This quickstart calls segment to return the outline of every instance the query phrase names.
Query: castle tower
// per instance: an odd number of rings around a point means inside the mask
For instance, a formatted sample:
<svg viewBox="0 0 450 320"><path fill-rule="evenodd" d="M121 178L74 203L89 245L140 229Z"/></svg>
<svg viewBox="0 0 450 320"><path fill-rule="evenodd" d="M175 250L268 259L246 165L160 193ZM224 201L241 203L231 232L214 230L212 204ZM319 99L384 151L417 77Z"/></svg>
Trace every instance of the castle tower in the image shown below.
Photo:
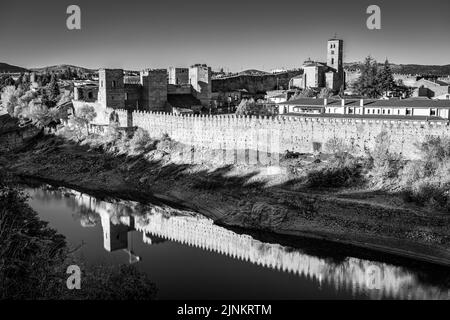
<svg viewBox="0 0 450 320"><path fill-rule="evenodd" d="M124 84L123 69L99 69L99 82L98 101L105 107L116 109L124 109L125 105L125 97Z"/></svg>
<svg viewBox="0 0 450 320"><path fill-rule="evenodd" d="M189 70L190 69L186 68L169 67L169 73L168 71L169 77L169 84L178 85L184 84L188 84L189 82Z"/></svg>
<svg viewBox="0 0 450 320"><path fill-rule="evenodd" d="M168 78L167 69L145 69L140 72L140 80L142 87L142 107L147 111L164 111L167 103L167 94Z"/></svg>
<svg viewBox="0 0 450 320"><path fill-rule="evenodd" d="M200 100L203 106L209 106L211 101L212 93L211 71L211 67L209 67L205 64L194 64L189 69L189 82L191 85L197 98Z"/></svg>

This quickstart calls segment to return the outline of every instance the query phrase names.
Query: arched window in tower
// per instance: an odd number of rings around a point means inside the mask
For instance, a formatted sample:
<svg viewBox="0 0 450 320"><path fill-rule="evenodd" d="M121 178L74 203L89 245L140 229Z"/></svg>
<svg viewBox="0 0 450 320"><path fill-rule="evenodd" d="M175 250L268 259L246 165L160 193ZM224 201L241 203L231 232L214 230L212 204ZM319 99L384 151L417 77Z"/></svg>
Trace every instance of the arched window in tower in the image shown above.
<svg viewBox="0 0 450 320"><path fill-rule="evenodd" d="M334 65L334 58L331 59L331 64Z"/></svg>

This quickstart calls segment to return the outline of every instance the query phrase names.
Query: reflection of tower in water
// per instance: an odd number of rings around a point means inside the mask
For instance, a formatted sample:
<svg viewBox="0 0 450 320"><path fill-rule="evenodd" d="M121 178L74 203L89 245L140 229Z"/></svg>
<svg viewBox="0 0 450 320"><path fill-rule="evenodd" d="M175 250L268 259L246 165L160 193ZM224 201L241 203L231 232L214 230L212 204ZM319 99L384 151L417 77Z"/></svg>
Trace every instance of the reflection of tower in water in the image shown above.
<svg viewBox="0 0 450 320"><path fill-rule="evenodd" d="M99 203L96 199L86 195L78 194L76 198L82 207L84 212L95 212L99 215L103 231L103 241L104 249L109 252L120 250L125 251L129 257L129 263L132 264L139 262L141 259L134 251L132 232L135 230L134 225L134 216L130 215L126 216L121 216L117 219L111 219L116 216L110 214L116 211L113 205L102 201L100 202L107 205L99 205ZM80 225L85 226L83 218Z"/></svg>

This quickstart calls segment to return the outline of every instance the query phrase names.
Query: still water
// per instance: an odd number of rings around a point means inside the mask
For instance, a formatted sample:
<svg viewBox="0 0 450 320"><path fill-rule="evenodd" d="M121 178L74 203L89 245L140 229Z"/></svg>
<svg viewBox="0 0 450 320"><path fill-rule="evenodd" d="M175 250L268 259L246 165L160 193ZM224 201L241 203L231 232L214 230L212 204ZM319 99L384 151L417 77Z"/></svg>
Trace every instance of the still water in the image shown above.
<svg viewBox="0 0 450 320"><path fill-rule="evenodd" d="M147 273L158 289L157 299L381 299L448 299L449 279L446 270L421 270L373 259L359 258L350 254L336 256L334 250L323 250L319 253L312 253L310 244L298 242L293 246L283 244L274 237L264 240L249 234L239 233L214 224L212 220L193 212L176 209L163 205L151 205L117 199L100 199L70 189L44 186L37 188L27 188L30 198L29 203L40 217L65 236L70 247L79 249L75 252L88 264L118 265L123 264L133 264L141 271Z"/></svg>

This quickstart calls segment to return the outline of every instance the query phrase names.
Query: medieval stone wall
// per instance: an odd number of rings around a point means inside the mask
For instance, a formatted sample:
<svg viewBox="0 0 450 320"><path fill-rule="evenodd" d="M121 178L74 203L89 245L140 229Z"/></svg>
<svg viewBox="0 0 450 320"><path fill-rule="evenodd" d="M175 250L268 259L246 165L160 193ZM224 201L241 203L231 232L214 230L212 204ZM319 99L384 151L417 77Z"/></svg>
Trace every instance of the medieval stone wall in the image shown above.
<svg viewBox="0 0 450 320"><path fill-rule="evenodd" d="M224 92L235 91L241 89L246 89L251 94L264 93L268 91L279 89L288 89L290 79L303 73L302 71L290 71L285 73L262 75L255 76L251 75L240 75L222 78L212 79L212 92Z"/></svg>
<svg viewBox="0 0 450 320"><path fill-rule="evenodd" d="M302 153L309 153L317 151L327 151L327 142L334 139L338 139L351 147L354 153L362 155L374 149L376 136L385 131L390 139L389 144L392 152L401 153L405 158L412 159L417 158L417 144L422 142L426 136L450 136L450 127L449 122L436 120L432 121L340 118L282 116L278 117L258 117L227 115L176 115L160 112L129 112L122 110L115 110L119 115L120 126L133 125L147 130L151 137L158 138L167 133L172 139L187 145L214 150L233 150L233 155L227 154L226 163L236 161L240 156L245 158L245 163L275 164L279 159L279 154L287 150Z"/></svg>
<svg viewBox="0 0 450 320"><path fill-rule="evenodd" d="M160 111L165 109L167 102L167 69L147 69L140 72L142 91L142 98L141 96L142 105L146 110L153 111Z"/></svg>
<svg viewBox="0 0 450 320"><path fill-rule="evenodd" d="M40 129L32 125L22 128L17 128L16 130L12 130L5 132L0 133L0 153L6 152L4 153L23 147L33 138L40 132Z"/></svg>

